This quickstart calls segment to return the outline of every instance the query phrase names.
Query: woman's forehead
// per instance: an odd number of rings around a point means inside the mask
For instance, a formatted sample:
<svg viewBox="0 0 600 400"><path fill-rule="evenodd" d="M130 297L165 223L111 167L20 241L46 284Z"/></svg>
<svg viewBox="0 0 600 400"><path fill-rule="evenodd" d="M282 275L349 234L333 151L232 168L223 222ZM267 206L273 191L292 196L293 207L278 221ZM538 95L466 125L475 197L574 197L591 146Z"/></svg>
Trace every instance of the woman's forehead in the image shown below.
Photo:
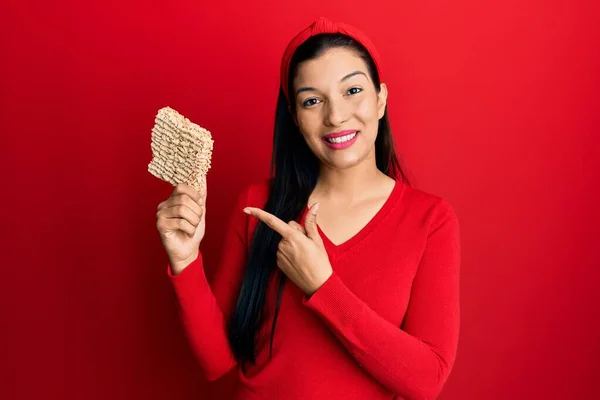
<svg viewBox="0 0 600 400"><path fill-rule="evenodd" d="M344 77L349 74L356 71L360 71L368 75L367 66L363 59L350 49L344 48L334 48L326 50L322 55L314 59L305 61L299 65L296 76L294 80L294 85L302 85L306 83L317 84L321 82L337 83Z"/></svg>

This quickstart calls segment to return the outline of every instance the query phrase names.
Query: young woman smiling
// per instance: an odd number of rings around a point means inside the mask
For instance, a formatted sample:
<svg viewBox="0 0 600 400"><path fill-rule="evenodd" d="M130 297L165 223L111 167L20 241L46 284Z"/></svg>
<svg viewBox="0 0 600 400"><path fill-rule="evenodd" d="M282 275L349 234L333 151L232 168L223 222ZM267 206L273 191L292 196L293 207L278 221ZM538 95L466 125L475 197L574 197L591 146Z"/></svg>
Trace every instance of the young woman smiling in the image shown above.
<svg viewBox="0 0 600 400"><path fill-rule="evenodd" d="M207 379L214 380L236 367L240 382L237 399L433 399L439 394L455 362L459 328L459 284L460 244L457 218L451 206L441 198L411 187L396 156L386 108L388 93L376 48L362 32L351 26L320 18L292 39L283 56L281 67L281 88L277 105L270 180L248 186L238 197L237 206L229 221L224 253L213 282L207 283L199 245L205 233L206 199L189 186L179 185L158 208L157 227L169 259L168 273L181 305L181 316L195 354Z"/></svg>

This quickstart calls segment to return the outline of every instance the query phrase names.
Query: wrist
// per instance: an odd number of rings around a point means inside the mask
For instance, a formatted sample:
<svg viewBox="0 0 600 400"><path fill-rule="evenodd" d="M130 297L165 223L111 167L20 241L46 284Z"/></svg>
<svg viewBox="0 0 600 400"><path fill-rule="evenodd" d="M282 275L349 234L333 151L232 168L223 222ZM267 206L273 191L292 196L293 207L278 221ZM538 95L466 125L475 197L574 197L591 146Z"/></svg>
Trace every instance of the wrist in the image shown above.
<svg viewBox="0 0 600 400"><path fill-rule="evenodd" d="M334 271L330 268L328 272L322 276L316 284L306 293L308 297L312 296L315 292L319 290L329 279L332 275Z"/></svg>
<svg viewBox="0 0 600 400"><path fill-rule="evenodd" d="M170 264L173 275L175 275L179 274L192 263L199 257L199 250L197 250L191 255L183 260L179 260L175 261L173 260L169 260L169 264Z"/></svg>

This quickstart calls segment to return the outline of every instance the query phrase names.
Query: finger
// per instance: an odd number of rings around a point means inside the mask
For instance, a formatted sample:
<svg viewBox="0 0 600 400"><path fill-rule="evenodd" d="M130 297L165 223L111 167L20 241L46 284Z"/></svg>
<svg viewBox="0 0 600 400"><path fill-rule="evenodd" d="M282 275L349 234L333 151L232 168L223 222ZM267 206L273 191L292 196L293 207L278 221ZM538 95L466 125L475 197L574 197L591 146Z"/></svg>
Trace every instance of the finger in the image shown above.
<svg viewBox="0 0 600 400"><path fill-rule="evenodd" d="M194 212L191 208L186 205L182 204L178 204L170 207L164 208L157 213L157 218L171 218L169 219L178 218L185 220L195 227L198 225L202 217L202 211L198 212ZM196 204L196 207L200 207L200 206Z"/></svg>
<svg viewBox="0 0 600 400"><path fill-rule="evenodd" d="M189 207L193 212L201 216L203 210L203 206L195 201L188 195L182 194L183 195L178 195L174 197L171 197L167 200L159 204L158 209L159 211L164 208L167 208L175 206L182 205Z"/></svg>
<svg viewBox="0 0 600 400"><path fill-rule="evenodd" d="M290 221L288 224L288 225L306 235L306 231L304 227L295 221Z"/></svg>
<svg viewBox="0 0 600 400"><path fill-rule="evenodd" d="M174 197L180 195L187 195L192 198L195 202L199 203L202 197L200 193L195 189L191 186L186 184L181 183L176 185L170 197Z"/></svg>
<svg viewBox="0 0 600 400"><path fill-rule="evenodd" d="M321 238L318 231L317 220L317 215L320 203L315 203L310 209L305 218L305 228L308 237L318 243L321 243Z"/></svg>
<svg viewBox="0 0 600 400"><path fill-rule="evenodd" d="M289 238L296 230L291 227L280 219L273 215L258 208L250 207L246 207L243 211L248 214L257 218L266 224L278 233L284 238Z"/></svg>
<svg viewBox="0 0 600 400"><path fill-rule="evenodd" d="M195 232L196 228L186 220L181 218L161 218L157 220L157 225L158 231L162 233L166 233L175 231L179 230L185 232L188 236L193 237Z"/></svg>

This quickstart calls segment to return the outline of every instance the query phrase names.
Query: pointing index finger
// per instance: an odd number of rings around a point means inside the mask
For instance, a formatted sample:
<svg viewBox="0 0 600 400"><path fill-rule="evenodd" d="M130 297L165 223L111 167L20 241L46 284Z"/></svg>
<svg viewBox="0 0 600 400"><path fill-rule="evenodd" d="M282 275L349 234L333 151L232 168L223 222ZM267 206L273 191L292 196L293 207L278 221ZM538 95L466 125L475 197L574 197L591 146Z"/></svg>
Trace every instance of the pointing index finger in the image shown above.
<svg viewBox="0 0 600 400"><path fill-rule="evenodd" d="M246 207L243 211L248 214L257 218L266 224L281 235L282 237L287 238L295 230L293 228L275 216L261 209L252 207Z"/></svg>

